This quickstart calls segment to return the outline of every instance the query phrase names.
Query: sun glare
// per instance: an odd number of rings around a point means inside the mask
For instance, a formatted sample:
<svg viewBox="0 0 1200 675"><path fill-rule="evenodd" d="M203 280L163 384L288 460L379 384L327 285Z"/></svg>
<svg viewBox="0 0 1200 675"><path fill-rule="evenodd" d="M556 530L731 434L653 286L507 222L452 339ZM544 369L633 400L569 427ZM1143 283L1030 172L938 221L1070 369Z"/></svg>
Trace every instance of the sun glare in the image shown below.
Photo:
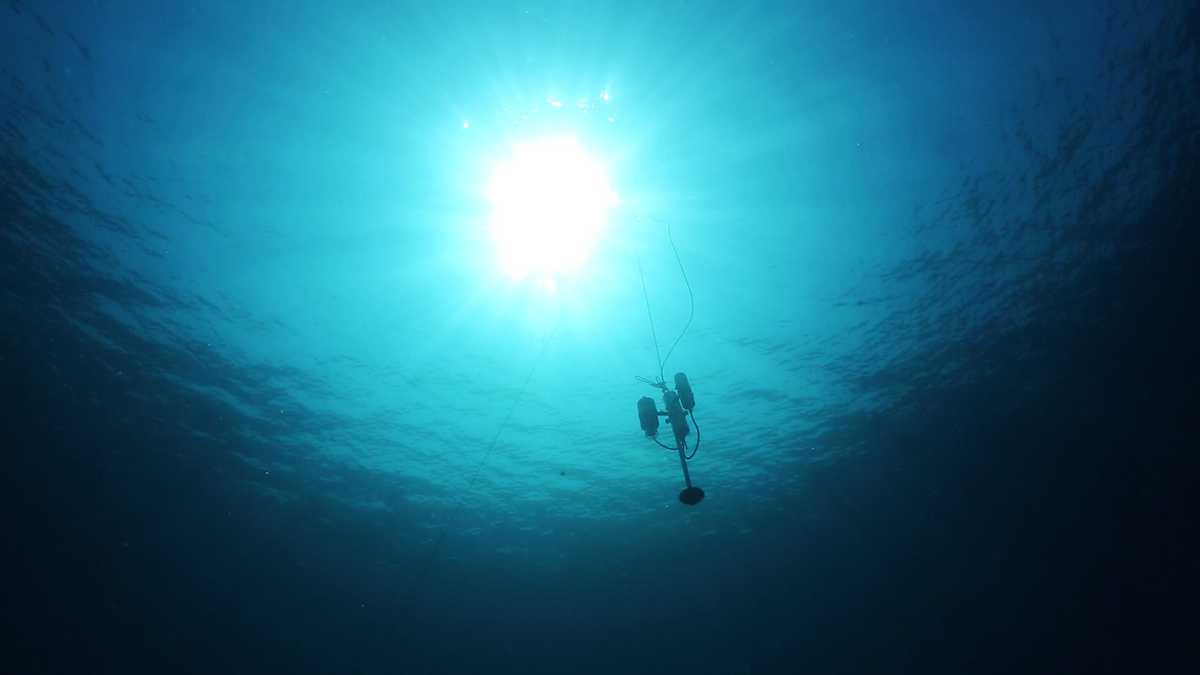
<svg viewBox="0 0 1200 675"><path fill-rule="evenodd" d="M579 269L586 261L605 224L609 209L617 200L604 170L573 137L558 137L523 143L514 147L512 157L496 163L486 192L492 203L490 230L498 250L498 262L507 274L519 279L533 274L551 284L555 278Z"/></svg>

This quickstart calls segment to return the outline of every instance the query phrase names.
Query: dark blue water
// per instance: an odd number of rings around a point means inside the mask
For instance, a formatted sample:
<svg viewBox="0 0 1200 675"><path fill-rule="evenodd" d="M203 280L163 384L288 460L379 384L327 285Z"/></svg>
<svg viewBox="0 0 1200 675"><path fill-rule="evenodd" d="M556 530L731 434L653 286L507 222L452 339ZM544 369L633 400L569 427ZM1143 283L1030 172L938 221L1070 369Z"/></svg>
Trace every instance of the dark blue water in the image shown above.
<svg viewBox="0 0 1200 675"><path fill-rule="evenodd" d="M1191 3L721 2L41 2L8 0L0 11L0 479L5 671L27 673L876 673L1183 672L1196 622L1189 490L1200 446L1197 329L1200 12ZM524 142L572 137L606 170L615 198L584 264L565 272L540 252L542 272L517 279L496 263L489 173ZM636 401L662 393L640 381L686 371L696 394L688 471L706 499L684 506L679 455L641 433ZM568 199L550 225L569 231L584 217Z"/></svg>

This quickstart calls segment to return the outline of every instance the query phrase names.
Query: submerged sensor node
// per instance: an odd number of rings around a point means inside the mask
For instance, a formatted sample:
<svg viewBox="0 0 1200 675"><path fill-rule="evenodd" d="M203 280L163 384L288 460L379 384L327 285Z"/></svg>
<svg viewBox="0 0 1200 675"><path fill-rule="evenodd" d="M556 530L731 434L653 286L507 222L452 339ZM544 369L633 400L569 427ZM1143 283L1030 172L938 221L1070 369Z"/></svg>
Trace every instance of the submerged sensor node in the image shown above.
<svg viewBox="0 0 1200 675"><path fill-rule="evenodd" d="M645 435L665 448L672 449L658 440L659 417L666 417L672 428L675 440L675 448L679 455L685 480L686 487L679 495L680 502L689 505L697 505L704 497L704 490L691 484L687 460L694 456L699 444L699 429L696 425L696 444L691 456L687 455L688 446L687 439L691 432L688 422L689 416L695 425L693 410L695 406L694 394L686 375L682 372L675 375L676 390L670 390L663 381L654 382L644 381L663 390L663 400L665 412L658 411L654 400L649 397L642 397L637 404L639 420Z"/></svg>
<svg viewBox="0 0 1200 675"><path fill-rule="evenodd" d="M658 411L653 399L644 396L637 403L640 424L645 435L664 448L672 449L658 440L659 417L666 417L671 426L675 440L675 448L679 455L686 487L679 495L680 502L689 505L697 505L704 497L704 490L692 485L687 463L694 456L700 441L700 432L693 413L696 404L694 394L687 376L681 372L674 375L675 391L666 385L664 372L665 364L691 324L695 311L694 296L680 257L675 245L669 224L650 215L650 219L664 224L689 296L690 308L688 321L664 358L659 355L657 338L639 252L638 265L656 357L658 357L658 377L656 381L641 377L637 379L662 391L665 412ZM689 457L687 439L691 432L688 417L695 428L695 447Z"/></svg>

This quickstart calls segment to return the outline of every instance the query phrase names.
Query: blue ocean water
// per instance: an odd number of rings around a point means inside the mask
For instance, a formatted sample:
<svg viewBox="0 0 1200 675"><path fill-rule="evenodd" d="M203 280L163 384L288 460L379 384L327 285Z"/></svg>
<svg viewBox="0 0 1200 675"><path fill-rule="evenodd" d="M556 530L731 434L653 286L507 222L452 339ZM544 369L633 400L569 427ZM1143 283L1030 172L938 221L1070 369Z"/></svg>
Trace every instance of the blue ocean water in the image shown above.
<svg viewBox="0 0 1200 675"><path fill-rule="evenodd" d="M606 2L7 2L1 12L0 328L9 604L20 672L398 672L1010 672L1166 665L1186 641L1184 594L1155 585L1194 560L1176 547L1194 432L1195 188L1198 11L1188 2ZM585 265L552 278L505 276L489 233L488 175L520 143L569 135L606 168L617 199ZM642 434L635 403L662 393L638 380L687 372L696 396L688 469L706 499L685 506L679 455Z"/></svg>

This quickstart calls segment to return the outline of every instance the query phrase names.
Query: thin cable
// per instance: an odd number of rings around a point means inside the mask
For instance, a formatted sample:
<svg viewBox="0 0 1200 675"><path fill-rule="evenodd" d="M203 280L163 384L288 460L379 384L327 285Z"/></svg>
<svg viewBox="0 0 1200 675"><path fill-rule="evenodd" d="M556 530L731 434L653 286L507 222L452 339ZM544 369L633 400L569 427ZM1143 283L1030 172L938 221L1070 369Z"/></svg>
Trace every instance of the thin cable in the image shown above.
<svg viewBox="0 0 1200 675"><path fill-rule="evenodd" d="M477 478L520 401L557 330L563 317L561 313L551 333L534 363L527 377L496 434L475 471L466 490L461 497L453 513L440 533L430 554L426 559L406 598L402 608L406 609L424 580L431 564L437 555L448 531L456 519L466 499L470 495Z"/></svg>
<svg viewBox="0 0 1200 675"><path fill-rule="evenodd" d="M665 359L660 362L660 377L662 377L666 362L673 352L690 326L694 316L695 305L694 300L694 295L686 274L684 267L675 245L671 231L670 224L654 216L649 215L650 218L665 225L672 248L689 294L690 306L690 312L688 321L669 351ZM639 260L639 271L640 269L640 258ZM643 286L645 289L644 282L643 278Z"/></svg>
<svg viewBox="0 0 1200 675"><path fill-rule="evenodd" d="M696 442L691 454L684 457L690 461L695 455L698 450L700 442L700 430L698 424L695 420L694 414L687 413L696 429ZM663 448L672 451L678 449L675 447L668 446L658 440L657 436L650 438ZM638 378L644 381L647 381L643 378Z"/></svg>
<svg viewBox="0 0 1200 675"><path fill-rule="evenodd" d="M635 376L635 379L638 381L660 389L665 393L667 390L666 383L661 377L656 381L640 376Z"/></svg>
<svg viewBox="0 0 1200 675"><path fill-rule="evenodd" d="M690 461L695 455L700 444L700 431L699 426L694 417L694 413L688 413L696 430L696 442L694 446L690 455L685 458Z"/></svg>
<svg viewBox="0 0 1200 675"><path fill-rule="evenodd" d="M648 297L648 292L645 283L643 269L640 260L640 251L635 248L635 253L637 260L646 306L656 353L657 362L660 368L660 381L666 381L663 377L663 361L660 355L658 344Z"/></svg>

